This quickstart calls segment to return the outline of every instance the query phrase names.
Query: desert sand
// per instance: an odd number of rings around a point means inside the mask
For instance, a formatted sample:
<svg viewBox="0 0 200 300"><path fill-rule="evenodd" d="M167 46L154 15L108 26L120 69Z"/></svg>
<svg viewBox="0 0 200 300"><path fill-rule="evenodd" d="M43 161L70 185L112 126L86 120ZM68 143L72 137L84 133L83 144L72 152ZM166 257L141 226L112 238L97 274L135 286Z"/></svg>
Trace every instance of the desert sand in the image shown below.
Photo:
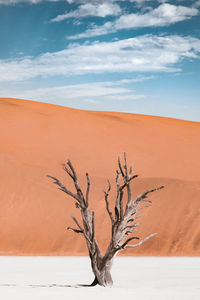
<svg viewBox="0 0 200 300"><path fill-rule="evenodd" d="M59 190L46 175L51 175L60 178L69 188L73 188L70 180L62 169L62 165L69 157L76 169L84 190L86 186L85 172L89 172L91 179L90 207L95 210L95 221L96 235L103 252L106 248L110 237L110 221L105 209L104 196L102 190L106 188L108 178L112 183L111 203L114 198L115 192L114 181L118 155L126 151L129 163L134 163L134 171L141 176L132 183L135 196L146 189L164 185L165 189L152 194L150 198L153 202L153 206L145 211L146 216L136 234L144 237L156 231L157 235L139 247L121 253L125 255L179 256L200 255L200 161L199 157L200 149L200 123L167 118L124 113L84 111L53 105L30 101L15 99L0 99L0 196L0 255L88 255L84 239L79 235L66 230L67 226L72 226L73 222L71 216L79 217L79 212L74 206L74 201Z"/></svg>

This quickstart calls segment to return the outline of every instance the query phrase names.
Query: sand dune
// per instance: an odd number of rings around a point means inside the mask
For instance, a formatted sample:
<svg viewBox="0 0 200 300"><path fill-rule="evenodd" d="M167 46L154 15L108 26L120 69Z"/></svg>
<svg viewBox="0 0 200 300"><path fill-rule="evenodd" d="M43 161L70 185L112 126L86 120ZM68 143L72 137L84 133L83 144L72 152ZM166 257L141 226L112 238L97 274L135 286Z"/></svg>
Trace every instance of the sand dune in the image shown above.
<svg viewBox="0 0 200 300"><path fill-rule="evenodd" d="M200 255L200 161L199 157L200 149L200 123L166 118L120 113L83 111L36 102L14 99L0 99L0 170L1 174L0 189L0 255L78 255L87 254L85 243L82 237L66 230L67 226L72 225L71 215L79 216L72 199L68 198L53 185L47 174L55 176L63 180L67 186L72 187L70 180L62 169L62 164L66 159L70 158L78 172L81 184L85 189L85 171L90 174L92 184L90 202L91 207L95 209L97 237L101 247L104 251L109 239L109 219L104 210L104 199L102 191L106 186L107 178L111 179L114 188L114 180L117 163L117 156L126 150L129 162L134 162L135 172L141 175L133 184L135 195L147 188L165 185L165 189L152 194L153 206L147 210L138 234L144 236L154 232L159 234L138 248L123 252L127 255Z"/></svg>

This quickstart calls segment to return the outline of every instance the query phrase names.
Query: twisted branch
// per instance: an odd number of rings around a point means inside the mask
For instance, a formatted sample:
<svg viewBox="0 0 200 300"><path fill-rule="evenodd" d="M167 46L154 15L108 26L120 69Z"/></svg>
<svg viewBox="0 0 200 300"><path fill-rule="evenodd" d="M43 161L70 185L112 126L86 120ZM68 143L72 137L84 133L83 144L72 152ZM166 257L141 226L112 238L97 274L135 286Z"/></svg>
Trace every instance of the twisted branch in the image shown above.
<svg viewBox="0 0 200 300"><path fill-rule="evenodd" d="M114 221L113 215L112 213L109 206L109 202L108 199L109 193L111 189L111 185L109 179L108 181L108 187L107 191L104 191L105 196L106 208L108 213L110 217L111 222L113 225Z"/></svg>
<svg viewBox="0 0 200 300"><path fill-rule="evenodd" d="M83 234L87 245L90 257L92 261L92 267L96 277L101 276L101 271L109 259L110 261L117 252L127 248L133 248L139 246L156 234L157 233L151 234L142 240L135 244L128 244L134 240L139 240L140 238L136 236L127 237L141 224L134 221L144 215L137 216L137 213L142 210L151 206L152 201L147 199L148 194L161 189L165 187L163 186L149 190L147 190L139 195L135 200L132 199L131 184L132 180L138 177L138 175L133 175L133 168L132 164L128 169L126 154L124 152L124 160L122 165L121 160L121 156L118 157L118 169L116 172L116 176L115 180L116 184L116 198L114 208L115 214L113 214L109 204L109 196L111 188L110 182L108 179L108 187L104 194L107 212L111 221L112 227L112 235L110 243L104 257L101 253L95 237L94 212L89 210L88 206L89 206L90 180L88 173L86 173L87 186L85 194L85 197L79 184L76 172L70 160L67 160L67 163L63 165L63 169L73 181L76 193L72 192L65 187L62 182L55 177L49 175L48 177L54 180L54 184L58 185L59 189L71 197L75 199L75 206L80 209L83 227L80 224L76 218L72 216L72 218L78 228L68 227L67 229L74 231L72 232ZM127 202L124 204L124 198L125 190L127 193ZM140 206L144 203L151 203L146 205Z"/></svg>

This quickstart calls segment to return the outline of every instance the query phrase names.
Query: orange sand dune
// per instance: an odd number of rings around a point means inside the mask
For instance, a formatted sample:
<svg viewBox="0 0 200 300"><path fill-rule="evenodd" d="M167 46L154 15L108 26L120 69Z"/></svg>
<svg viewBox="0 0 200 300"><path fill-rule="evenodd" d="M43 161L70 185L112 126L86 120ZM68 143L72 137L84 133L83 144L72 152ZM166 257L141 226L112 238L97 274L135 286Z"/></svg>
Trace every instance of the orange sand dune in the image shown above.
<svg viewBox="0 0 200 300"><path fill-rule="evenodd" d="M72 224L71 215L79 216L79 212L74 206L73 200L57 189L46 175L50 174L63 180L67 186L72 187L71 181L62 169L62 163L70 158L78 173L81 184L85 189L85 171L90 174L92 182L90 204L95 211L96 220L95 224L97 237L101 248L104 252L110 236L110 221L104 209L105 205L102 190L106 188L107 178L111 179L113 186L113 194L114 198L114 180L118 154L126 151L129 163L134 162L135 172L141 175L133 184L134 195L148 188L165 185L165 189L152 194L153 208L148 208L138 233L141 237L157 231L157 236L135 249L124 251L125 255L200 255L200 123L166 118L120 113L82 111L43 103L14 99L0 99L0 170L1 174L0 187L0 255L82 255L87 253L84 239L80 236L65 229Z"/></svg>

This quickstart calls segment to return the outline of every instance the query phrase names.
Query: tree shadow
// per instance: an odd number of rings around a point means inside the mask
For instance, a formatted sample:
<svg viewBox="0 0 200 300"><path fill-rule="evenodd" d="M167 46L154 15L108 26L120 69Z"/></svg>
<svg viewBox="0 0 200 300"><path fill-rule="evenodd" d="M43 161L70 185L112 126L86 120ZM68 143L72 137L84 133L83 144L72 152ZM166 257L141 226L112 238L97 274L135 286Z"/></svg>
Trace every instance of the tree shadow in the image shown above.
<svg viewBox="0 0 200 300"><path fill-rule="evenodd" d="M14 287L18 285L15 284L0 284L0 287Z"/></svg>
<svg viewBox="0 0 200 300"><path fill-rule="evenodd" d="M46 287L50 288L54 287L67 288L75 288L90 287L90 288L95 286L98 285L98 280L96 278L96 276L91 284L84 284L68 285L70 284L63 285L57 284L41 285L28 285L33 288L42 287Z"/></svg>
<svg viewBox="0 0 200 300"><path fill-rule="evenodd" d="M29 285L30 287L35 288L57 288L55 287L60 288L75 288L90 287L94 287L94 285L88 284L77 284L73 285L67 284L62 285L60 284L36 284L34 285Z"/></svg>

